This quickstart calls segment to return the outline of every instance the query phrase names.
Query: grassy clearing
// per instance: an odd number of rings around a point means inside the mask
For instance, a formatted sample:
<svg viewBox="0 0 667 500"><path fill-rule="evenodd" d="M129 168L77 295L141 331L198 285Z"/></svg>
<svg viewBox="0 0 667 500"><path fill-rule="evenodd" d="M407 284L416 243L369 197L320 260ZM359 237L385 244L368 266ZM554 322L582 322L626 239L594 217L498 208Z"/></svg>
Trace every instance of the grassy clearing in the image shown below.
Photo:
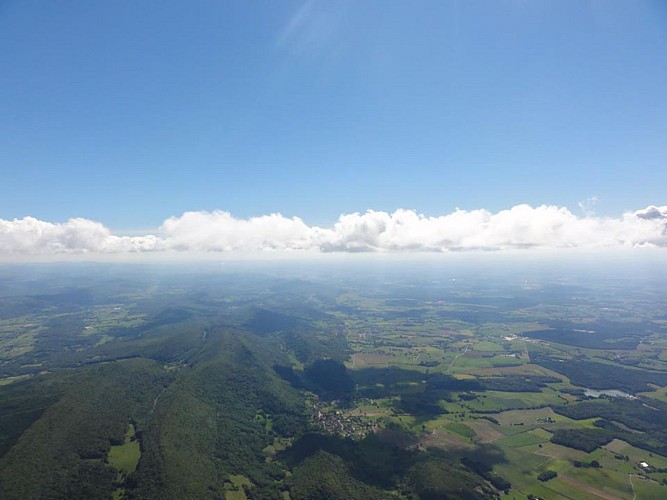
<svg viewBox="0 0 667 500"><path fill-rule="evenodd" d="M0 379L0 386L8 385L31 377L31 375L20 375L16 376L7 377Z"/></svg>
<svg viewBox="0 0 667 500"><path fill-rule="evenodd" d="M84 322L84 328L80 335L85 336L97 335L112 329L121 327L126 328L131 328L139 326L146 322L145 315L137 314L130 314L122 304L107 304L100 306L94 306L87 311L87 316Z"/></svg>
<svg viewBox="0 0 667 500"><path fill-rule="evenodd" d="M599 488L600 483L590 484L586 481L582 481L569 475L561 475L548 483L548 487L561 498L569 498L575 500L587 500L593 498L612 500L623 498L628 498L622 493L619 495L619 491Z"/></svg>
<svg viewBox="0 0 667 500"><path fill-rule="evenodd" d="M111 446L108 457L109 464L117 470L126 476L135 471L141 455L140 446L139 442L136 438L136 430L133 424L130 422L125 438L125 442L121 445Z"/></svg>
<svg viewBox="0 0 667 500"><path fill-rule="evenodd" d="M113 500L120 500L125 497L125 490L124 486L128 475L132 474L136 470L141 454L139 441L137 440L136 431L134 424L130 423L127 430L123 444L111 446L108 455L108 462L117 472L117 482L120 486L114 490L112 494Z"/></svg>
<svg viewBox="0 0 667 500"><path fill-rule="evenodd" d="M602 467L601 469L591 468L586 468L572 469L567 476L576 480L578 484L582 484L594 487L613 495L624 497L632 497L632 491L629 479L628 474ZM585 486L581 488L586 490Z"/></svg>
<svg viewBox="0 0 667 500"><path fill-rule="evenodd" d="M643 392L638 394L638 396L644 396L660 400L661 401L667 402L667 387L661 387L653 386L657 388L650 392Z"/></svg>
<svg viewBox="0 0 667 500"><path fill-rule="evenodd" d="M551 404L560 404L561 402L556 392L551 390L545 390L539 393L527 392L513 392L487 391L481 394L478 399L468 402L467 405L470 409L479 411L525 409Z"/></svg>
<svg viewBox="0 0 667 500"><path fill-rule="evenodd" d="M547 432L541 429L533 430L509 436L500 439L495 443L499 446L504 447L513 447L513 448L539 444L548 442L551 435Z"/></svg>
<svg viewBox="0 0 667 500"><path fill-rule="evenodd" d="M632 483L637 496L637 500L667 498L667 487L664 486L654 481L636 476L632 476Z"/></svg>
<svg viewBox="0 0 667 500"><path fill-rule="evenodd" d="M473 354L469 352L464 355L460 356L452 367L452 371L455 372L476 373L479 369L489 368L506 367L524 364L526 360L517 358L500 355L485 356L481 351ZM477 355L482 355L478 357L472 357Z"/></svg>
<svg viewBox="0 0 667 500"><path fill-rule="evenodd" d="M667 457L652 453L630 445L624 441L616 439L607 445L601 450L597 450L590 455L597 453L602 457L604 456L609 457L609 465L621 466L625 463L627 472L637 472L637 464L644 461L648 463L653 467L662 469L667 468ZM623 462L613 457L613 455L628 456L627 462Z"/></svg>
<svg viewBox="0 0 667 500"><path fill-rule="evenodd" d="M430 432L424 433L419 436L419 443L426 448L432 447L453 450L468 449L472 447L472 443L467 439L465 439L455 434L440 429Z"/></svg>
<svg viewBox="0 0 667 500"><path fill-rule="evenodd" d="M484 368L475 371L475 375L482 377L496 376L515 375L546 375L555 376L559 378L563 378L563 376L534 364L526 363L521 365L511 366L500 366Z"/></svg>
<svg viewBox="0 0 667 500"><path fill-rule="evenodd" d="M445 425L446 428L457 434L463 438L470 439L476 436L475 431L466 425L462 423L453 422Z"/></svg>
<svg viewBox="0 0 667 500"><path fill-rule="evenodd" d="M480 420L472 421L465 424L472 429L476 434L475 438L477 442L484 443L488 443L493 442L505 436L499 429L497 425L485 420Z"/></svg>
<svg viewBox="0 0 667 500"><path fill-rule="evenodd" d="M503 348L501 344L490 341L485 340L476 342L474 346L474 350L478 351L487 352L502 352Z"/></svg>
<svg viewBox="0 0 667 500"><path fill-rule="evenodd" d="M230 475L228 482L225 483L225 500L246 500L247 497L243 488L244 485L248 486L252 485L251 484L250 480L246 477L242 475Z"/></svg>
<svg viewBox="0 0 667 500"><path fill-rule="evenodd" d="M11 320L0 321L0 360L7 360L30 352L34 349L37 337L47 329L39 325L31 323L26 323L23 318L13 319Z"/></svg>
<svg viewBox="0 0 667 500"><path fill-rule="evenodd" d="M580 427L587 428L592 427L597 418L576 420L557 414L549 407L535 409L517 410L505 411L493 416L503 426L514 426L518 425L533 426L538 426L550 430L562 427Z"/></svg>
<svg viewBox="0 0 667 500"><path fill-rule="evenodd" d="M556 459L573 461L577 460L582 461L590 461L590 460L586 453L582 451L570 448L549 442L544 442L542 446L531 451L536 454L541 455Z"/></svg>

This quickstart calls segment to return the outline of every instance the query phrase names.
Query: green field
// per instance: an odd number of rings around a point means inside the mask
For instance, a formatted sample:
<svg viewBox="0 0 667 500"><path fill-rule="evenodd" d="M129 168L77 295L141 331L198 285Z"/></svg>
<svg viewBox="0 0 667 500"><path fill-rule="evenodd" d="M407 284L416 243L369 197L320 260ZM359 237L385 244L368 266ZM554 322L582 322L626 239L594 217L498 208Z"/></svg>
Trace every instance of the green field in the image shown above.
<svg viewBox="0 0 667 500"><path fill-rule="evenodd" d="M112 446L109 451L108 458L109 464L124 475L129 475L135 471L141 456L140 444L137 438L134 424L130 423L127 431L125 435L123 444Z"/></svg>

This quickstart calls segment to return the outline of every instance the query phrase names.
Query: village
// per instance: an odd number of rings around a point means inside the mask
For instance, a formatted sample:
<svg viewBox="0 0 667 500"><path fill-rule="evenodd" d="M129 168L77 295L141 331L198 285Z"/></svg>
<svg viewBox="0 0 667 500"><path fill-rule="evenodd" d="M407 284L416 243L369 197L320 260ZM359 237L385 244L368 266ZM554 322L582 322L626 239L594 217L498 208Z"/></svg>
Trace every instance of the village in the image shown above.
<svg viewBox="0 0 667 500"><path fill-rule="evenodd" d="M317 398L312 404L312 419L321 429L330 434L339 435L346 438L361 439L365 437L368 433L373 432L380 427L380 419L349 415L342 411L335 408L335 401L333 407L330 403L325 404Z"/></svg>

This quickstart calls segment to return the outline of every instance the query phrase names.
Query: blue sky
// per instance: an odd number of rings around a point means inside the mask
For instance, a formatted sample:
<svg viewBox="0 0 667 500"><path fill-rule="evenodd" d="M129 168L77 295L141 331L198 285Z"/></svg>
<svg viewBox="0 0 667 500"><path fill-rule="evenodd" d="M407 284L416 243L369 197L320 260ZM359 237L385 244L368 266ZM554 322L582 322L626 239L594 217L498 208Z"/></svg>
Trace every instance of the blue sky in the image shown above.
<svg viewBox="0 0 667 500"><path fill-rule="evenodd" d="M303 219L308 224L330 225L344 212L406 208L429 215L447 214L456 208L498 211L518 204L566 206L577 213L577 202L597 196L596 213L610 216L664 202L667 186L667 3L661 1L469 1L260 2L4 1L0 10L0 220L30 216L53 223L80 216L122 230L158 227L166 218L190 211L222 209L242 218L278 212Z"/></svg>

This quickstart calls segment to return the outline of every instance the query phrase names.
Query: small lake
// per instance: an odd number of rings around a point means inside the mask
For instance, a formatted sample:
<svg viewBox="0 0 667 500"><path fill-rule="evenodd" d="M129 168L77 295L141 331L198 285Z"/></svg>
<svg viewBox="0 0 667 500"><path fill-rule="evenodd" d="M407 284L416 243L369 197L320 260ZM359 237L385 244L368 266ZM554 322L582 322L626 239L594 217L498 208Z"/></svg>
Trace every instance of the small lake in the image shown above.
<svg viewBox="0 0 667 500"><path fill-rule="evenodd" d="M585 388L584 393L587 396L597 398L604 395L614 397L632 398L632 395L623 391L614 389L604 390L596 390Z"/></svg>

